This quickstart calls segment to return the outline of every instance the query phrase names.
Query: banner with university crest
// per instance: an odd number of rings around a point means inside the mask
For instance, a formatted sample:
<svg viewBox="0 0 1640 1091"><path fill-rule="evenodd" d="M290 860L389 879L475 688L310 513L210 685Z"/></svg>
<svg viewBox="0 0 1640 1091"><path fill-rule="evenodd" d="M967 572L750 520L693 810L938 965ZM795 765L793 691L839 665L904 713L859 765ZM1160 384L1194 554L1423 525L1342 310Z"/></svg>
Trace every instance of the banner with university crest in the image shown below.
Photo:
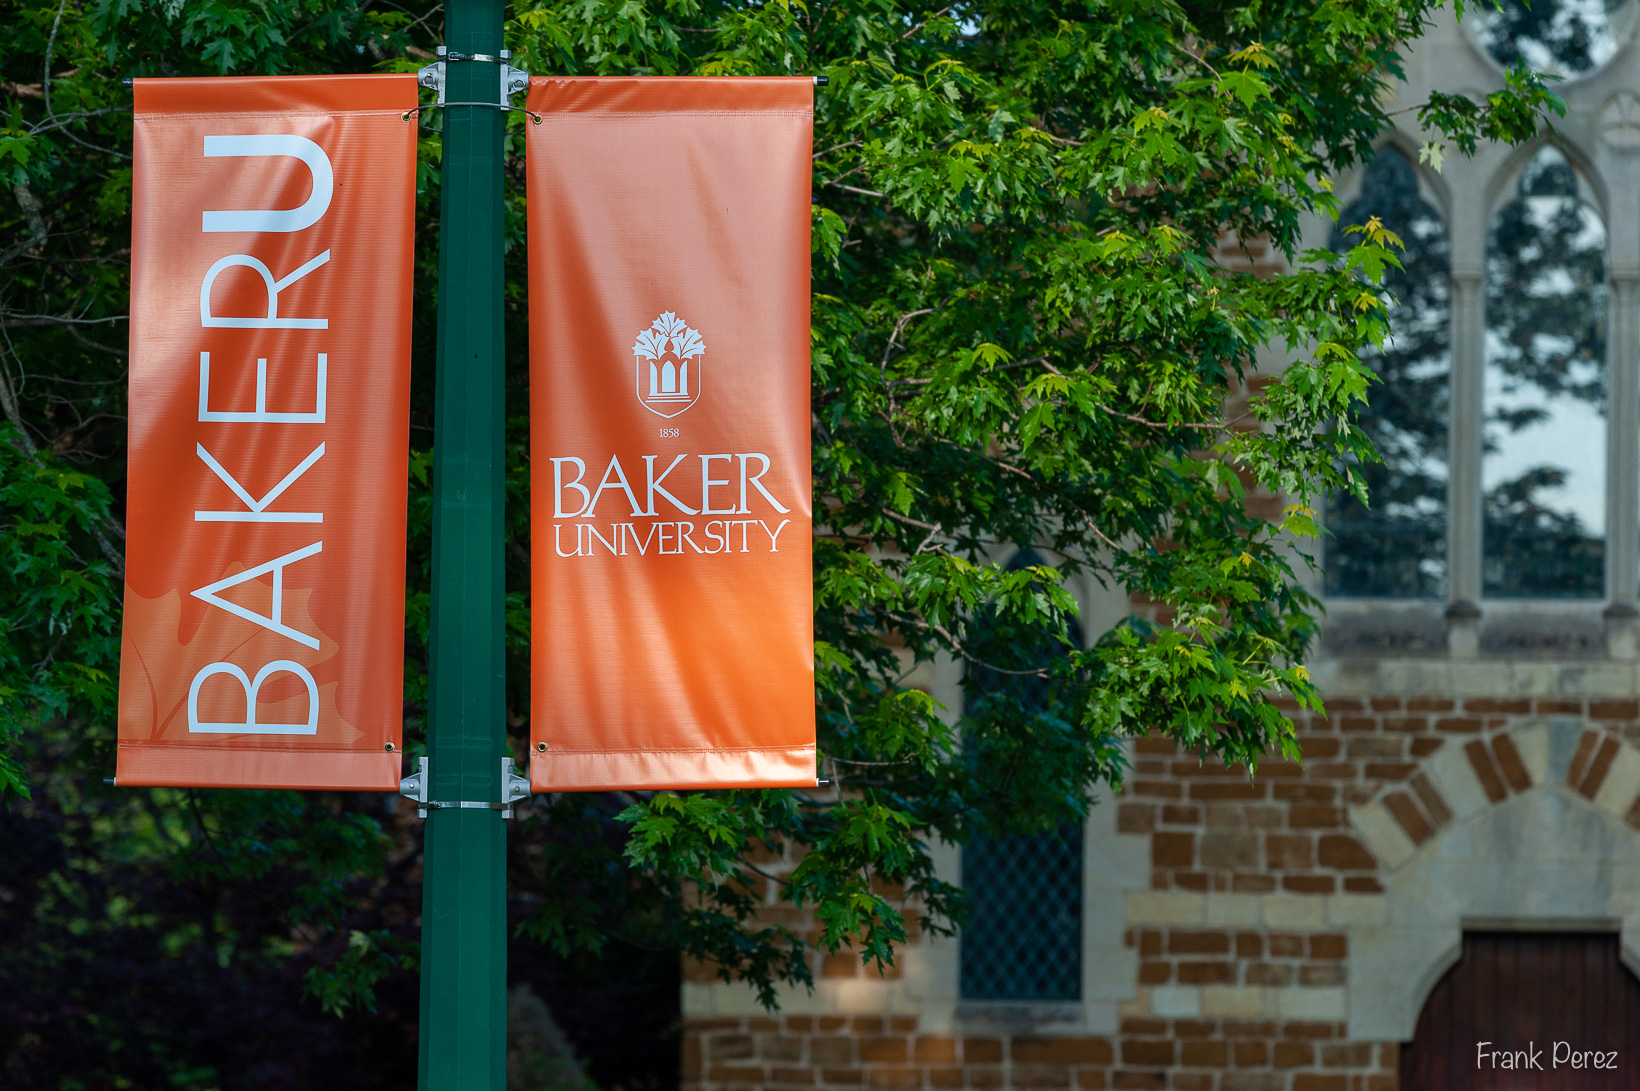
<svg viewBox="0 0 1640 1091"><path fill-rule="evenodd" d="M813 85L809 78L587 78L532 79L528 105L542 120L527 127L531 343L532 589L532 785L535 790L810 785L816 784L811 544L809 275Z"/></svg>

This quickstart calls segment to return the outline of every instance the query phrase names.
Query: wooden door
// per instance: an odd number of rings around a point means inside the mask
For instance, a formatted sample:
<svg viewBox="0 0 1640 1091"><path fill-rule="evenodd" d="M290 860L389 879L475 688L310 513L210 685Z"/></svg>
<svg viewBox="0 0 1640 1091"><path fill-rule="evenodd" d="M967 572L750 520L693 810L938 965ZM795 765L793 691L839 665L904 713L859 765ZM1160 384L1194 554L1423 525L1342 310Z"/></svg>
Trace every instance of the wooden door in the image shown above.
<svg viewBox="0 0 1640 1091"><path fill-rule="evenodd" d="M1640 1091L1640 982L1621 964L1616 934L1473 932L1464 935L1462 957L1433 989L1421 1013L1414 1040L1401 1050L1401 1090L1415 1091ZM1582 1054L1585 1067L1573 1067L1571 1053ZM1477 1056L1485 1041L1484 1053L1499 1051L1500 1057ZM1609 1068L1594 1068L1596 1052Z"/></svg>

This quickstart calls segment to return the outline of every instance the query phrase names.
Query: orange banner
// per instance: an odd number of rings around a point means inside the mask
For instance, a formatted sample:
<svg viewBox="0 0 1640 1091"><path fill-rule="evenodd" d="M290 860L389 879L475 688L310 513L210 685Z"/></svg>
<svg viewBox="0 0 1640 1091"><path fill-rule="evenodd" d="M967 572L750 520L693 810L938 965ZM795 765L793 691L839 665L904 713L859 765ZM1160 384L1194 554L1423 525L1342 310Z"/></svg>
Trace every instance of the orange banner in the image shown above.
<svg viewBox="0 0 1640 1091"><path fill-rule="evenodd" d="M542 122L527 127L532 439L532 784L535 791L677 787L813 786L816 782L812 620L809 327L812 81L805 79L534 79L527 100Z"/></svg>
<svg viewBox="0 0 1640 1091"><path fill-rule="evenodd" d="M378 76L136 80L126 590L121 666L118 784L397 790L401 770L406 494L416 124L401 119L417 102L414 76Z"/></svg>

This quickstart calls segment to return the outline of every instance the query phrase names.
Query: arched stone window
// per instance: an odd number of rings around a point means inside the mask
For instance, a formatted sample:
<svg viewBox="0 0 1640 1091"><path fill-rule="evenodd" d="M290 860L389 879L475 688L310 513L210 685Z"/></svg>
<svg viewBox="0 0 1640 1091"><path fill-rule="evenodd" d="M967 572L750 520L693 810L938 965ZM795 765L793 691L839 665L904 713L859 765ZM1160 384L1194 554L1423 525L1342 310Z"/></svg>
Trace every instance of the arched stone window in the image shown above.
<svg viewBox="0 0 1640 1091"><path fill-rule="evenodd" d="M1329 595L1437 599L1446 596L1446 545L1451 296L1449 244L1445 221L1421 196L1416 172L1406 156L1394 146L1385 146L1367 169L1358 199L1343 213L1330 241L1334 250L1346 250L1355 238L1346 231L1376 217L1406 242L1402 269L1387 269L1384 287L1395 299L1389 315L1391 334L1382 350L1364 352L1361 359L1379 375L1360 420L1385 461L1360 467L1369 487L1370 507L1347 495L1329 504L1326 552L1326 590Z"/></svg>
<svg viewBox="0 0 1640 1091"><path fill-rule="evenodd" d="M968 914L961 934L960 993L962 1000L1058 1002L1080 1000L1082 971L1083 836L1080 824L1068 823L1053 832L974 836L962 854L962 879ZM1033 714L1050 714L1048 685L1039 677L1004 674L970 662L968 700L977 705L995 697ZM997 646L1003 642L980 638L977 644L992 662L1012 670L1049 663L1066 649L1046 632L1036 641ZM1014 570L1046 563L1031 550L1022 550L1007 566ZM1083 633L1073 618L1068 624L1071 643L1080 648Z"/></svg>
<svg viewBox="0 0 1640 1091"><path fill-rule="evenodd" d="M1478 4L1474 16L1477 38L1492 58L1505 67L1521 65L1568 79L1595 72L1614 56L1633 23L1636 7L1631 0L1503 0L1495 8Z"/></svg>
<svg viewBox="0 0 1640 1091"><path fill-rule="evenodd" d="M1544 146L1521 169L1514 197L1494 215L1487 239L1483 462L1484 524L1483 594L1491 597L1599 598L1604 586L1606 439L1606 231L1575 170L1559 149Z"/></svg>

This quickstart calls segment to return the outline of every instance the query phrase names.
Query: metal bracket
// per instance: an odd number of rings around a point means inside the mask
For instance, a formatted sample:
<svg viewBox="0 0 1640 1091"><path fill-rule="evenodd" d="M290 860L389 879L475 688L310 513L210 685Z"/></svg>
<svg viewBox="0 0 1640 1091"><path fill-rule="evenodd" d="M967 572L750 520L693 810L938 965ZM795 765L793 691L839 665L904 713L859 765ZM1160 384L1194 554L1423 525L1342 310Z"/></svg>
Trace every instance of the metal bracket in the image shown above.
<svg viewBox="0 0 1640 1091"><path fill-rule="evenodd" d="M417 80L419 86L436 91L436 106L443 106L445 101L445 63L443 59L418 69Z"/></svg>
<svg viewBox="0 0 1640 1091"><path fill-rule="evenodd" d="M530 74L526 71L515 68L503 62L500 69L500 96L503 103L508 102L513 94L525 93L528 91Z"/></svg>
<svg viewBox="0 0 1640 1091"><path fill-rule="evenodd" d="M502 785L504 805L502 811L502 818L507 819L513 818L513 804L530 797L531 792L530 777L518 775L514 770L515 766L514 758L504 757L502 761Z"/></svg>
<svg viewBox="0 0 1640 1091"><path fill-rule="evenodd" d="M442 809L482 809L499 810L504 821L514 818L514 805L531 794L529 778L516 774L514 758L508 757L501 758L503 802L462 801L436 801L429 798L431 778L428 757L419 757L418 772L401 779L399 793L417 803L418 818L425 819L429 810Z"/></svg>
<svg viewBox="0 0 1640 1091"><path fill-rule="evenodd" d="M424 756L419 759L418 771L400 780L399 794L418 803L418 817L425 819L429 803L428 794L430 787L429 759Z"/></svg>
<svg viewBox="0 0 1640 1091"><path fill-rule="evenodd" d="M438 46L438 60L418 70L417 79L419 86L432 90L436 93L435 106L446 106L446 60L491 62L499 65L499 106L504 110L510 109L509 102L512 95L528 91L529 73L510 66L510 50L502 50L499 55L451 53L443 46Z"/></svg>

